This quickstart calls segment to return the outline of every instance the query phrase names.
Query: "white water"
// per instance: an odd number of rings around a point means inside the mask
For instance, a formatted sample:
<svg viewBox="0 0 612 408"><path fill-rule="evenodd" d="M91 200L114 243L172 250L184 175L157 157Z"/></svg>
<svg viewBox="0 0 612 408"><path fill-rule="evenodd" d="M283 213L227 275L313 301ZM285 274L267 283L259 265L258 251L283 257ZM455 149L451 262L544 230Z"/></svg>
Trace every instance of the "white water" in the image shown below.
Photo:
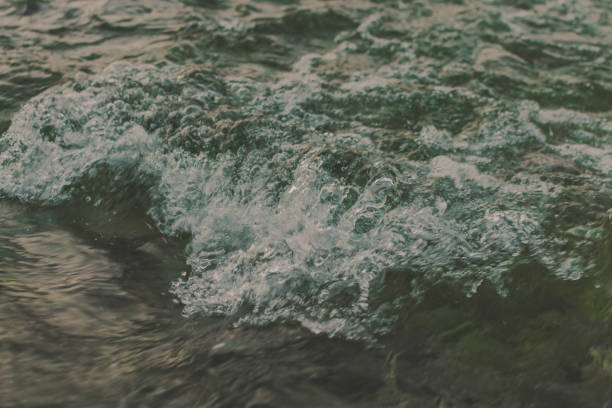
<svg viewBox="0 0 612 408"><path fill-rule="evenodd" d="M114 64L97 77L81 77L64 86L47 91L27 104L13 119L11 127L0 140L0 193L25 201L56 205L77 200L113 208L113 200L130 200L135 195L148 195L152 203L149 213L161 231L169 235L188 234L187 261L191 271L188 277L172 282L171 291L184 306L184 313L229 314L240 313L242 322L255 323L294 319L316 332L362 338L389 330L402 299L381 299L371 286L388 268L401 269L414 277L404 296L417 297L429 285L444 278L463 288L468 296L485 280L492 281L503 294L506 274L523 259L536 260L562 278L576 279L589 272L590 260L560 249L565 238L547 236L542 227L563 188L520 169L508 180L497 175L507 164L497 159L507 152L553 151L582 163L595 179L610 176L612 149L609 144L610 125L583 115L541 111L533 101L497 107L496 113L484 118L476 133L455 135L426 125L415 138L416 146L430 155L415 161L407 155L384 152L374 140L378 129L356 125L354 133L317 131L319 124L334 122L328 116L304 110L301 103L323 97L343 99L388 93L388 82L378 81L370 87L343 87L334 91L323 91L320 78L301 60L293 71L272 88L238 77L205 82L176 68ZM568 139L554 146L540 128L543 124L563 122L566 116L572 128L607 135L594 141ZM240 120L222 117L226 109L243 118L266 118L260 122L250 122L235 144L225 144L224 130ZM329 169L349 154L348 168ZM184 150L190 140L198 144L199 154Z"/></svg>

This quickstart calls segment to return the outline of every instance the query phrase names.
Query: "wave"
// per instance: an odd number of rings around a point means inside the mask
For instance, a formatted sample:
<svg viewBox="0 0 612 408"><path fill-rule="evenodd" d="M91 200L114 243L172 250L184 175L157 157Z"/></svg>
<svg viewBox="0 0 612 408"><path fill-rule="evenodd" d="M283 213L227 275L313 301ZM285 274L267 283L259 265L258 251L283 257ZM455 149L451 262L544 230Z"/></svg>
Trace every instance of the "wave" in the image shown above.
<svg viewBox="0 0 612 408"><path fill-rule="evenodd" d="M389 332L405 302L417 301L427 288L439 281L450 282L471 297L483 282L492 283L503 296L513 269L525 261L538 262L561 279L577 279L597 269L588 249L596 234L576 236L577 226L590 231L597 229L596 216L607 209L605 201L582 219L563 215L576 179L598 191L608 188L612 158L610 123L601 118L567 110L545 110L532 101L507 102L475 95L463 88L403 89L392 75L355 79L334 86L316 74L316 65L332 57L313 54L302 58L273 85L237 77L225 77L210 71L161 64L154 66L115 63L98 75L82 75L33 99L13 117L11 125L0 140L0 194L46 205L84 205L126 208L131 203L143 205L162 233L190 237L186 252L190 274L173 282L170 290L184 306L184 314L238 315L241 323L256 324L296 320L313 331L350 338L369 338Z"/></svg>

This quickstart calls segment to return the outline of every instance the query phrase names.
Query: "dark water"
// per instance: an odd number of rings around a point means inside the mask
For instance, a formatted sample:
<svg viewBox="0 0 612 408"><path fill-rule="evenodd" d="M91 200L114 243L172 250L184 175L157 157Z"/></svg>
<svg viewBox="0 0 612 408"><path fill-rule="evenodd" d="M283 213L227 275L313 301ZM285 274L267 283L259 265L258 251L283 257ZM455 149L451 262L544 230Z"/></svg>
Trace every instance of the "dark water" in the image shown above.
<svg viewBox="0 0 612 408"><path fill-rule="evenodd" d="M12 407L82 406L273 407L298 406L419 407L604 407L612 405L612 48L611 7L606 1L255 1L28 1L0 2L0 405Z"/></svg>

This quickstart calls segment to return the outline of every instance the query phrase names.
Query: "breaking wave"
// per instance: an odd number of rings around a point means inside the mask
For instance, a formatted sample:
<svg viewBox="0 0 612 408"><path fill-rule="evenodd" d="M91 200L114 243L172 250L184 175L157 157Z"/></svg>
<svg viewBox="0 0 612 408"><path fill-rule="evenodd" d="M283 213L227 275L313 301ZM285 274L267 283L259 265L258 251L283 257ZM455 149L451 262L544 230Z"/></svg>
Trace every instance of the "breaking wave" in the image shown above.
<svg viewBox="0 0 612 408"><path fill-rule="evenodd" d="M413 90L398 87L398 79L382 70L366 80L358 76L335 86L316 74L316 64L338 57L334 53L345 52L342 45L328 54L304 56L272 86L240 77L223 77L213 72L168 65L149 66L114 63L98 76L84 75L35 97L13 117L11 126L0 139L0 192L5 196L48 205L77 203L108 208L145 200L158 229L165 234L190 237L186 252L189 274L173 282L170 290L183 305L185 314L238 315L240 323L261 324L278 321L297 321L314 331L351 338L366 338L389 332L404 302L417 301L426 289L440 280L450 282L471 297L486 280L504 295L511 271L523 262L537 262L561 279L577 279L596 270L587 249L598 233L593 221L563 216L573 177L598 189L607 187L612 172L611 125L602 118L568 110L545 110L532 101L505 102L479 96L463 88L441 87Z"/></svg>

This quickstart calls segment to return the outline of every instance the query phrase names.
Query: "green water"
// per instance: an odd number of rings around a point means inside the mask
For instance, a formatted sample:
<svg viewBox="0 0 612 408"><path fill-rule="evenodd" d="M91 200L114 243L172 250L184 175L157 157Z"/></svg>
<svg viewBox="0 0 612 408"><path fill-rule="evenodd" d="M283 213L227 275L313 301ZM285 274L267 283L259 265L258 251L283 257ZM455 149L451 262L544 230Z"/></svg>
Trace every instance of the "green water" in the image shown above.
<svg viewBox="0 0 612 408"><path fill-rule="evenodd" d="M612 31L608 1L584 0L522 2L501 0L457 1L119 1L0 1L0 406L16 407L606 407L612 403Z"/></svg>

